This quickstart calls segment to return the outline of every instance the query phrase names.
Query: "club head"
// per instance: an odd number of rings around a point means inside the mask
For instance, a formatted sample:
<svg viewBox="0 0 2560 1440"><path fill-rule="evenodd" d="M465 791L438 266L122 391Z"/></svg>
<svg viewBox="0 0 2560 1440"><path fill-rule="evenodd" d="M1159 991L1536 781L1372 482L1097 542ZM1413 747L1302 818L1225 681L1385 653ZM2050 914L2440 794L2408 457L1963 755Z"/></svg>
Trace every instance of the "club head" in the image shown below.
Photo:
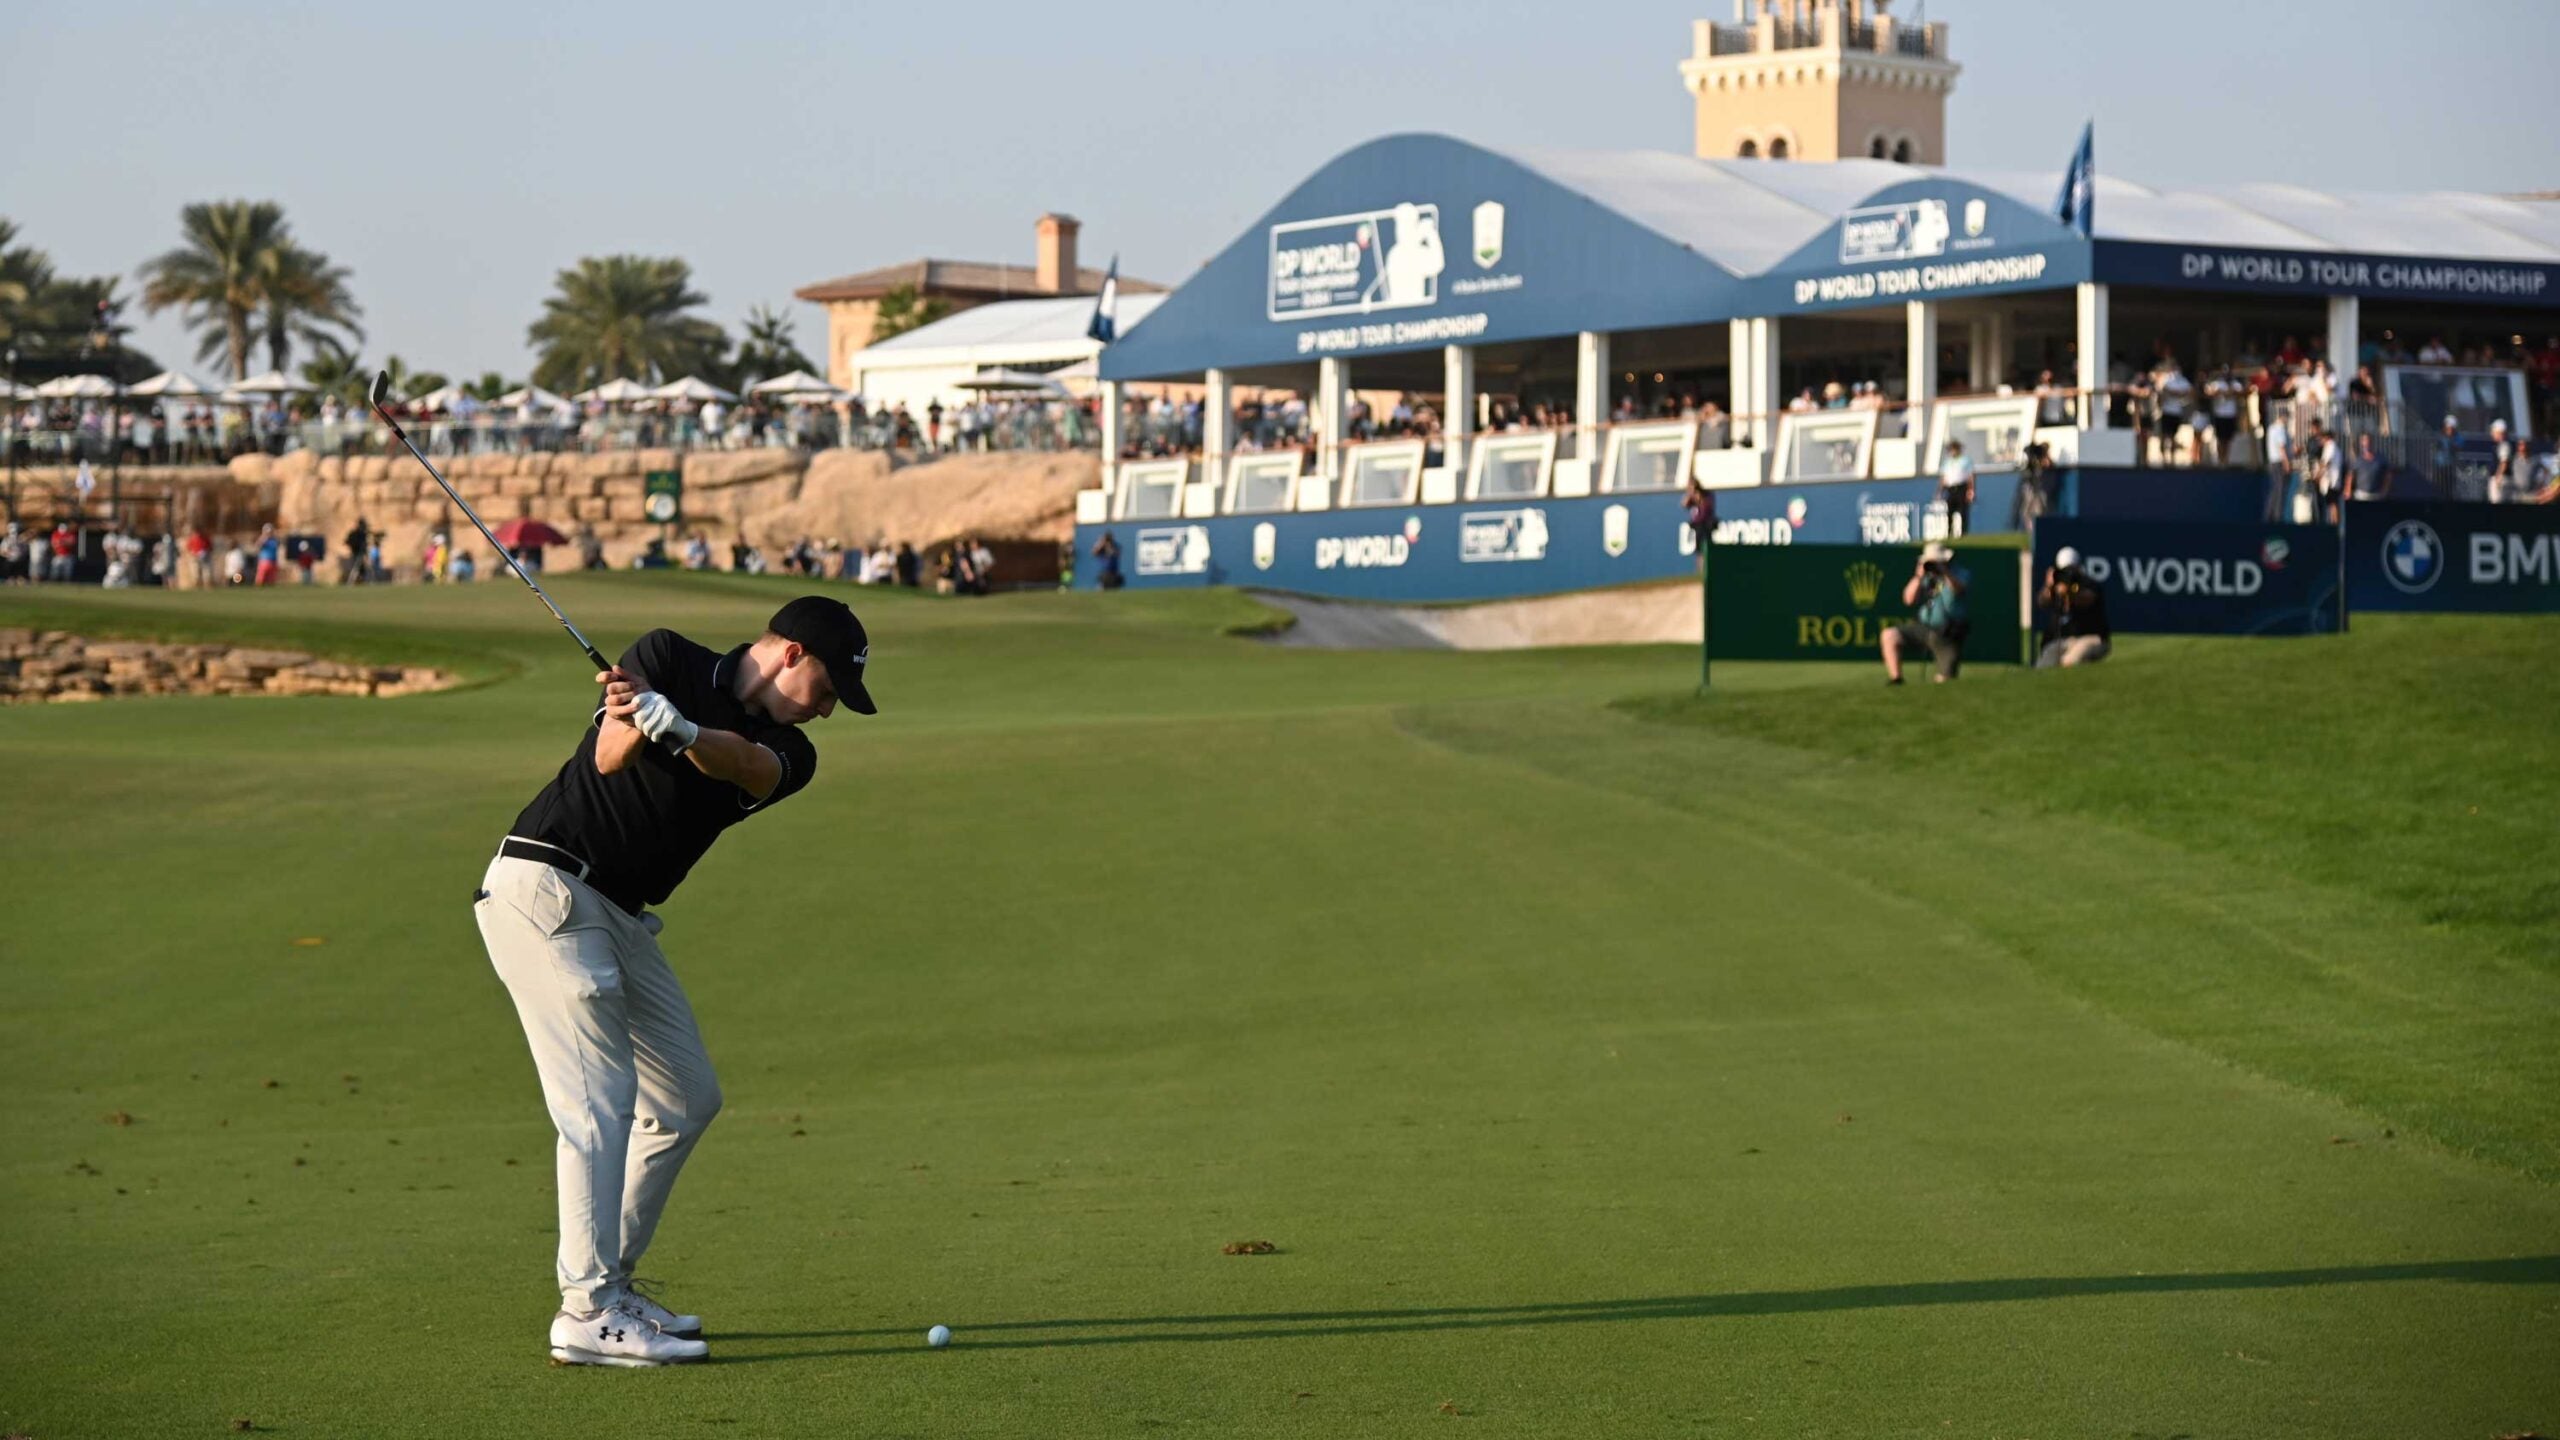
<svg viewBox="0 0 2560 1440"><path fill-rule="evenodd" d="M376 409L383 408L388 397L388 377L387 370L378 371L370 390L370 405Z"/></svg>

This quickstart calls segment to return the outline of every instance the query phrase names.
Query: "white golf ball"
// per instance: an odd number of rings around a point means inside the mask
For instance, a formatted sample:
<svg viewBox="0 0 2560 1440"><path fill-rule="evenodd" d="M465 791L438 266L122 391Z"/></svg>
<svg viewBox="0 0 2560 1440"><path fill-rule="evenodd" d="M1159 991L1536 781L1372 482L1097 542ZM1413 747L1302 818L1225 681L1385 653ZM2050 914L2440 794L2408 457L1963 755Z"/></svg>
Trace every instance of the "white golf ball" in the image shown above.
<svg viewBox="0 0 2560 1440"><path fill-rule="evenodd" d="M946 1325L935 1324L926 1333L926 1340L929 1346L939 1348L947 1346L951 1339L951 1331Z"/></svg>

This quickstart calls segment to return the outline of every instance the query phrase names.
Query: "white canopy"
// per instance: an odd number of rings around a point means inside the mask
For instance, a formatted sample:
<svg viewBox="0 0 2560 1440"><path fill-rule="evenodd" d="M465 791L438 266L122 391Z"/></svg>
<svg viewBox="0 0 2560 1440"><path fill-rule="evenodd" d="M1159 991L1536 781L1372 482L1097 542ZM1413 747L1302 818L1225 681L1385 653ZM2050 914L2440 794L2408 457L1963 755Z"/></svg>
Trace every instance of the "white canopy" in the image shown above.
<svg viewBox="0 0 2560 1440"><path fill-rule="evenodd" d="M229 388L238 393L269 395L314 393L317 387L276 369L271 371L236 382Z"/></svg>
<svg viewBox="0 0 2560 1440"><path fill-rule="evenodd" d="M185 372L168 369L131 387L127 393L139 397L156 398L203 397L216 393Z"/></svg>
<svg viewBox="0 0 2560 1440"><path fill-rule="evenodd" d="M36 386L32 395L39 398L111 398L119 393L119 387L107 377L93 374L58 377Z"/></svg>
<svg viewBox="0 0 2560 1440"><path fill-rule="evenodd" d="M714 400L732 401L737 398L733 393L710 384L696 377L689 376L656 388L648 393L653 398L665 400L686 400L698 403Z"/></svg>
<svg viewBox="0 0 2560 1440"><path fill-rule="evenodd" d="M501 395L493 404L500 409L518 409L529 403L536 409L556 411L572 408L571 401L538 386L527 385Z"/></svg>
<svg viewBox="0 0 2560 1440"><path fill-rule="evenodd" d="M971 376L952 383L958 388L979 390L985 392L1032 393L1064 396L1067 388L1048 375L999 367L982 370Z"/></svg>
<svg viewBox="0 0 2560 1440"><path fill-rule="evenodd" d="M628 404L648 398L652 392L640 383L626 378L618 378L581 392L572 398L580 402L601 402L609 404Z"/></svg>
<svg viewBox="0 0 2560 1440"><path fill-rule="evenodd" d="M785 374L758 383L750 387L752 392L793 397L835 398L843 393L825 380L806 371L796 369Z"/></svg>

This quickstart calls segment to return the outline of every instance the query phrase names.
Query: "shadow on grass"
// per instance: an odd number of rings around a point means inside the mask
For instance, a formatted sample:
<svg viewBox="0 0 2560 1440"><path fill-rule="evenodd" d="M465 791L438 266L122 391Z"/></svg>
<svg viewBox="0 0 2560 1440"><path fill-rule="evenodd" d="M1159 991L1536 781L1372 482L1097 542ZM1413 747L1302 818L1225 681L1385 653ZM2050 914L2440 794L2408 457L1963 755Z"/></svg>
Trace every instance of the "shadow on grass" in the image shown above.
<svg viewBox="0 0 2560 1440"><path fill-rule="evenodd" d="M976 1349L1037 1349L1099 1345L1220 1342L1628 1321L1657 1321L2131 1295L2279 1289L2423 1281L2481 1284L2560 1284L2560 1254L2514 1258L2212 1273L2020 1278L1495 1306L1140 1317L1097 1317L955 1325L959 1344ZM711 1333L712 1341L898 1338L896 1343L745 1356L714 1356L722 1363L746 1363L921 1351L921 1327L822 1331Z"/></svg>

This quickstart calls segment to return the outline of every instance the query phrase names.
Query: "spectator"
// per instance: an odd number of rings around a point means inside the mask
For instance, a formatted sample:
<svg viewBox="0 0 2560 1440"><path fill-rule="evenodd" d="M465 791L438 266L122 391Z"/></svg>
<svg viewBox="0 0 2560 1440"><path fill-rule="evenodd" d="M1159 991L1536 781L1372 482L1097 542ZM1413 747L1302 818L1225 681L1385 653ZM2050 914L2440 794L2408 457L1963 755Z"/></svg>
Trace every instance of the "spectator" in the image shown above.
<svg viewBox="0 0 2560 1440"><path fill-rule="evenodd" d="M2045 614L2044 641L2035 660L2035 668L2073 667L2103 660L2111 653L2111 636L2103 591L2085 572L2079 551L2067 546L2060 549L2037 594L2037 605Z"/></svg>
<svg viewBox="0 0 2560 1440"><path fill-rule="evenodd" d="M256 560L254 584L259 587L273 586L280 576L282 555L281 540L272 524L261 526L255 550Z"/></svg>
<svg viewBox="0 0 2560 1440"><path fill-rule="evenodd" d="M1959 538L1966 534L1970 508L1976 492L1974 463L1965 455L1962 441L1950 438L1946 446L1946 457L1939 474L1939 498L1947 517L1946 535L1950 538Z"/></svg>
<svg viewBox="0 0 2560 1440"><path fill-rule="evenodd" d="M1902 603L1914 608L1914 619L1886 630L1880 643L1889 685L1901 686L1904 654L1912 649L1925 649L1934 659L1933 681L1941 684L1958 676L1962 650L1969 628L1967 597L1970 583L1969 571L1955 561L1953 549L1941 542L1925 545L1920 561L1901 592Z"/></svg>
<svg viewBox="0 0 2560 1440"><path fill-rule="evenodd" d="M1716 524L1716 502L1713 492L1705 488L1693 475L1688 481L1683 499L1684 518L1693 538L1702 569Z"/></svg>
<svg viewBox="0 0 2560 1440"><path fill-rule="evenodd" d="M2491 428L2492 457L2486 492L2488 503L2498 504L2523 499L2528 488L2523 475L2521 449L2511 440L2508 423L2503 418L2492 421Z"/></svg>
<svg viewBox="0 0 2560 1440"><path fill-rule="evenodd" d="M2359 431L2356 437L2355 454L2348 467L2351 480L2351 499L2370 500L2385 498L2389 490L2389 475L2385 463L2377 452L2372 431Z"/></svg>
<svg viewBox="0 0 2560 1440"><path fill-rule="evenodd" d="M366 558L372 539L370 528L366 520L360 515L343 538L344 551L340 563L340 584L359 584L366 582Z"/></svg>
<svg viewBox="0 0 2560 1440"><path fill-rule="evenodd" d="M1121 549L1112 531L1105 530L1089 552L1097 561L1097 585L1106 591L1121 589L1126 582L1121 569Z"/></svg>

